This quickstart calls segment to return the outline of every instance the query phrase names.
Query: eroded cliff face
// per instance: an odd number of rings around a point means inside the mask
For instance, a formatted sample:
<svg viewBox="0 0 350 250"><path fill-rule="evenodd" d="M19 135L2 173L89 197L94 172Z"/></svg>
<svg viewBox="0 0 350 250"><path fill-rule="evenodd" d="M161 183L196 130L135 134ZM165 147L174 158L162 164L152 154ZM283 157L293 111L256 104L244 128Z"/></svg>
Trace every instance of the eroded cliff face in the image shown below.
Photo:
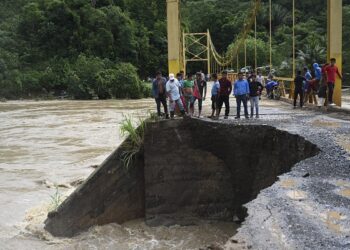
<svg viewBox="0 0 350 250"><path fill-rule="evenodd" d="M55 236L64 237L71 237L80 232L85 230L94 225L102 225L115 222L120 223L135 219L144 217L144 163L142 154L138 155L133 163L133 166L129 169L125 168L120 156L123 150L123 144L115 151L92 173L90 177L86 180L61 204L57 210L49 213L45 223L45 229Z"/></svg>
<svg viewBox="0 0 350 250"><path fill-rule="evenodd" d="M147 223L152 226L178 224L182 225L195 224L199 219L232 221L235 214L243 219L246 213L242 212L242 205L255 198L261 189L268 187L274 183L278 175L289 171L294 164L318 153L317 147L298 135L293 135L269 126L248 126L228 124L192 119L148 123L145 135L144 148L129 170L125 169L119 157L122 149L117 150L60 206L56 212L49 214L45 228L55 236L71 236L96 224L119 223L138 218L145 217Z"/></svg>
<svg viewBox="0 0 350 250"><path fill-rule="evenodd" d="M277 176L289 171L294 164L302 160L315 155L318 151L317 147L298 135L293 135L269 126L234 126L220 123L189 120L167 123L160 123L152 124L145 137L145 212L146 222L150 225L168 225L173 224L188 225L199 219L219 220L232 221L235 214L243 220L245 215L242 206L256 197L260 190L272 185L276 180Z"/></svg>

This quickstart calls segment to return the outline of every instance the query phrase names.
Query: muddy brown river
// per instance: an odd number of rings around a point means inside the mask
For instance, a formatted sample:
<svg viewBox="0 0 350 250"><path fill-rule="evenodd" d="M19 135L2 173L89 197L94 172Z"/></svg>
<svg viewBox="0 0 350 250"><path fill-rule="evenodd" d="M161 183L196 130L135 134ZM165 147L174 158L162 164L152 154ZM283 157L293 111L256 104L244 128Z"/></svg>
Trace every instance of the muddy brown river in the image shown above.
<svg viewBox="0 0 350 250"><path fill-rule="evenodd" d="M196 249L213 244L224 244L235 232L235 226L230 223L219 223L209 224L204 222L199 226L182 227L178 226L150 228L146 226L142 220L132 221L122 225L114 224L93 227L89 230L71 239L53 237L43 229L43 223L47 214L55 205L54 199L61 200L75 189L75 182L80 182L89 176L93 170L92 166L99 164L121 143L122 139L119 133L119 124L126 114L136 118L146 116L149 110L155 109L155 105L153 99L145 99L135 101L121 101L117 100L103 101L20 101L0 103L0 237L0 249L136 249Z"/></svg>

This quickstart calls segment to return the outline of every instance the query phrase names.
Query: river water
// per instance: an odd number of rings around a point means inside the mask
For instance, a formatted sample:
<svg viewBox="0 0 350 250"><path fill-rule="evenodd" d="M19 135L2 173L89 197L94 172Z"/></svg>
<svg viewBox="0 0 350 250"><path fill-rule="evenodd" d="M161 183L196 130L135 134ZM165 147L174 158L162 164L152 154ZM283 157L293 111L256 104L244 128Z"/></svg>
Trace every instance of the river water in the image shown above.
<svg viewBox="0 0 350 250"><path fill-rule="evenodd" d="M47 214L54 205L54 199L62 200L66 196L73 191L76 186L75 182L79 182L87 178L95 170L92 166L100 164L122 141L119 131L119 124L125 115L129 115L133 117L144 117L155 105L153 99L145 99L133 101L126 100L92 101L21 101L0 103L0 237L0 249L196 249L213 244L224 244L228 238L235 233L235 226L230 223L219 223L209 224L204 222L199 226L181 227L177 226L152 228L146 226L142 220L132 221L122 225L113 224L102 226L97 226L71 239L53 237L43 229L43 223Z"/></svg>

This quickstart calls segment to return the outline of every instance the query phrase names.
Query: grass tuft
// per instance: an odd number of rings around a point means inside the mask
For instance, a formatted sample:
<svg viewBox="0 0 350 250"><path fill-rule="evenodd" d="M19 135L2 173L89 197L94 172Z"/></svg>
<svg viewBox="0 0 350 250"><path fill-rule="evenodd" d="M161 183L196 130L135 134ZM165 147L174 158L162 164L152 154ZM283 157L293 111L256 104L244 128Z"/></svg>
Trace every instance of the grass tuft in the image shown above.
<svg viewBox="0 0 350 250"><path fill-rule="evenodd" d="M123 164L128 171L130 167L137 154L142 151L144 139L144 136L146 124L145 120L139 119L138 122L133 122L130 116L125 116L123 121L120 124L120 132L122 136L127 137L126 141L123 143L121 157Z"/></svg>
<svg viewBox="0 0 350 250"><path fill-rule="evenodd" d="M56 185L56 190L54 194L49 196L51 197L51 202L50 206L52 212L53 211L57 210L57 209L63 200L63 197L59 191L58 185L57 187Z"/></svg>

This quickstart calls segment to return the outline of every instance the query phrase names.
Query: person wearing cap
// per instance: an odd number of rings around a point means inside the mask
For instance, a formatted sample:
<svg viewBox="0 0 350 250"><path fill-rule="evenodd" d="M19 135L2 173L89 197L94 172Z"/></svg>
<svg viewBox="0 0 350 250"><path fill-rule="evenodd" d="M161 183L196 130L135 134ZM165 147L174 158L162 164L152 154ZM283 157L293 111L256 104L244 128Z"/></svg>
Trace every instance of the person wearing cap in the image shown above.
<svg viewBox="0 0 350 250"><path fill-rule="evenodd" d="M165 115L167 120L169 117L166 97L166 80L163 76L162 78L162 74L159 70L156 74L156 77L152 84L152 93L156 103L157 107L157 113L160 118L161 114L161 103L163 106Z"/></svg>
<svg viewBox="0 0 350 250"><path fill-rule="evenodd" d="M218 99L216 115L218 119L219 116L223 105L225 102L225 115L224 119L228 119L229 114L230 110L229 96L232 90L232 85L231 81L227 78L227 71L223 71L222 74L222 78L219 80L220 88L218 95Z"/></svg>
<svg viewBox="0 0 350 250"><path fill-rule="evenodd" d="M233 94L236 98L237 108L237 114L235 118L238 119L240 119L240 115L241 105L243 102L245 118L248 119L249 119L248 113L247 100L249 96L250 92L249 84L248 81L243 78L243 73L241 72L239 73L238 74L238 80L234 83L234 87Z"/></svg>
<svg viewBox="0 0 350 250"><path fill-rule="evenodd" d="M186 114L185 113L183 105L181 99L179 88L181 87L179 82L175 77L173 73L170 73L169 76L169 80L166 84L166 91L169 99L170 115L173 120L174 117L175 111L175 107L177 104L179 108L182 115Z"/></svg>

